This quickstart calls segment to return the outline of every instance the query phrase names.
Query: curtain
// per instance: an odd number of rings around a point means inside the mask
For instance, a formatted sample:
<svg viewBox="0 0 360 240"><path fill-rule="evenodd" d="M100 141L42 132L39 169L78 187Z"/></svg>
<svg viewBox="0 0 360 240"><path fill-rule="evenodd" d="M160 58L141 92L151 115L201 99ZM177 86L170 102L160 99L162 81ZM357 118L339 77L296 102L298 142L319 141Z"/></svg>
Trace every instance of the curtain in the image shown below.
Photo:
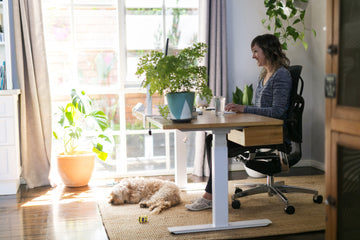
<svg viewBox="0 0 360 240"><path fill-rule="evenodd" d="M227 80L227 43L226 20L226 1L220 0L208 0L208 6L207 27L208 31L207 38L207 42L209 47L208 52L208 58L207 60L209 76L209 85L213 92L213 96L222 96L227 97L227 87L228 89Z"/></svg>
<svg viewBox="0 0 360 240"><path fill-rule="evenodd" d="M52 137L51 116L51 106L50 91L46 59L43 29L42 18L41 1L23 0L13 0L14 29L18 76L21 93L20 98L20 119L21 147L22 175L30 189L39 186L49 185L49 176L51 153L51 141Z"/></svg>
<svg viewBox="0 0 360 240"><path fill-rule="evenodd" d="M206 41L208 45L208 55L206 61L208 69L209 81L209 86L213 92L213 96L223 96L227 98L228 85L227 82L227 53L226 10L226 1L220 0L207 0L206 5ZM194 166L194 170L193 174L199 176L208 176L209 172L208 166L205 153L205 142L206 132L197 132L195 137L196 139L195 153Z"/></svg>

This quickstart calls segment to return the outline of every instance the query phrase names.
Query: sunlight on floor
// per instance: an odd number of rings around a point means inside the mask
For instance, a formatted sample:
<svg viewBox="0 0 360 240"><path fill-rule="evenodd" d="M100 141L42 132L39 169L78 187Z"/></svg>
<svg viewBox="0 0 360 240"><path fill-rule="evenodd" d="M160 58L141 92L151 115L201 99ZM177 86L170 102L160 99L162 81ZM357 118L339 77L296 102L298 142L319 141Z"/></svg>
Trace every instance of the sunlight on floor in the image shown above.
<svg viewBox="0 0 360 240"><path fill-rule="evenodd" d="M50 190L38 197L34 198L31 200L21 205L21 207L37 206L44 205L65 204L75 202L87 202L94 201L94 191L88 187L83 187L79 189L73 189L61 186L59 186Z"/></svg>

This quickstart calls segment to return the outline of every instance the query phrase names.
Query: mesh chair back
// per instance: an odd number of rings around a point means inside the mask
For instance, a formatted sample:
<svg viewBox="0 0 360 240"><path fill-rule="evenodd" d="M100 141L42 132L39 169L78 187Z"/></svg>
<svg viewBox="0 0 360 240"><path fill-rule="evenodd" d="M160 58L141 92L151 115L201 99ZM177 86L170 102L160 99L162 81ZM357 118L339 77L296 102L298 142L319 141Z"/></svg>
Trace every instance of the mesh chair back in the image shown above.
<svg viewBox="0 0 360 240"><path fill-rule="evenodd" d="M288 117L285 121L285 138L291 141L298 143L302 143L302 116L304 108L304 100L302 96L301 96L303 89L304 82L300 75L301 74L302 66L297 65L293 66L290 66L289 70L291 74L293 82L292 83L292 88L290 98L290 103L288 111Z"/></svg>

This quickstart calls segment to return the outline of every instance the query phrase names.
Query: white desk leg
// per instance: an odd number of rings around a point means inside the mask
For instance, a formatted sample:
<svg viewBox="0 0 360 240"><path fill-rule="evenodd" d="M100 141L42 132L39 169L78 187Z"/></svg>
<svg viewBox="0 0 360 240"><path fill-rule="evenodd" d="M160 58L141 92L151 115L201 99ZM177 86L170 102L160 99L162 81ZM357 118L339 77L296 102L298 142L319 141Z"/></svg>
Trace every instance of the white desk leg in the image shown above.
<svg viewBox="0 0 360 240"><path fill-rule="evenodd" d="M213 208L212 213L213 223L214 227L220 227L228 225L228 166L227 155L228 157L227 149L227 145L226 134L230 131L221 129L213 130L212 165L212 184Z"/></svg>
<svg viewBox="0 0 360 240"><path fill-rule="evenodd" d="M187 179L186 166L187 162L186 155L183 154L187 152L186 146L186 142L183 140L187 137L187 133L176 130L175 133L175 183L176 183L178 187L182 189L186 187L187 183Z"/></svg>
<svg viewBox="0 0 360 240"><path fill-rule="evenodd" d="M213 195L212 193L213 201L212 212L213 222L212 224L196 225L191 226L169 227L168 229L171 233L176 234L222 230L242 228L259 227L267 226L272 223L269 219L263 219L244 221L232 222L228 223L228 171L227 148L226 134L230 131L225 129L217 129L213 131L213 137L212 167L213 171L212 180Z"/></svg>

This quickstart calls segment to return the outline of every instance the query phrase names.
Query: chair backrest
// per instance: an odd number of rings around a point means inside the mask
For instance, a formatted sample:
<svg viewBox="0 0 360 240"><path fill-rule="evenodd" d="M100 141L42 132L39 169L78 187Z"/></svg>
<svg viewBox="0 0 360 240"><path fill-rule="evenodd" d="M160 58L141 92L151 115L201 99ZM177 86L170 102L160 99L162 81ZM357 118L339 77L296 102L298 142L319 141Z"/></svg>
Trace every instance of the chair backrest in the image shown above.
<svg viewBox="0 0 360 240"><path fill-rule="evenodd" d="M304 107L304 100L302 96L303 89L304 85L304 82L300 75L301 74L302 66L299 65L289 66L289 70L292 77L292 88L290 98L290 103L289 108L287 114L288 117L285 121L285 132L284 134L285 138L297 144L297 147L293 153L289 157L289 165L291 166L297 163L301 158L302 129L302 118Z"/></svg>
<svg viewBox="0 0 360 240"><path fill-rule="evenodd" d="M290 97L290 102L287 114L287 118L285 122L286 129L285 136L288 140L299 143L302 143L302 116L304 108L304 100L301 95L303 90L304 82L300 75L301 74L302 66L297 65L288 67L292 77L292 87Z"/></svg>

